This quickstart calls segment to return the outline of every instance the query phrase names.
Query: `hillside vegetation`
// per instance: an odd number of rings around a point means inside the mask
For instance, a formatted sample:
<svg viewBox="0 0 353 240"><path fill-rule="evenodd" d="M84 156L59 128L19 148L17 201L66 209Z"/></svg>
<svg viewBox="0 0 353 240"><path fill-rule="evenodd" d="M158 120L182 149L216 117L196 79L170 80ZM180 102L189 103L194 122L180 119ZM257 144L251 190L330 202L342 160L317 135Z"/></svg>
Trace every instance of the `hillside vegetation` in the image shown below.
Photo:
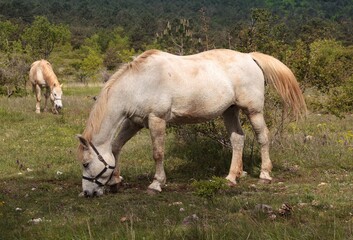
<svg viewBox="0 0 353 240"><path fill-rule="evenodd" d="M333 113L339 116L351 111L353 104L350 95L353 91L352 83L353 61L353 31L353 5L351 0L329 1L257 1L181 1L143 0L105 1L83 0L68 1L44 0L2 0L0 6L0 94L9 95L24 95L29 67L32 62L41 58L49 59L61 82L103 82L123 63L145 50L153 48L161 49L180 55L191 54L215 48L226 48L244 52L259 51L272 55L280 59L292 69L309 99L310 110Z"/></svg>

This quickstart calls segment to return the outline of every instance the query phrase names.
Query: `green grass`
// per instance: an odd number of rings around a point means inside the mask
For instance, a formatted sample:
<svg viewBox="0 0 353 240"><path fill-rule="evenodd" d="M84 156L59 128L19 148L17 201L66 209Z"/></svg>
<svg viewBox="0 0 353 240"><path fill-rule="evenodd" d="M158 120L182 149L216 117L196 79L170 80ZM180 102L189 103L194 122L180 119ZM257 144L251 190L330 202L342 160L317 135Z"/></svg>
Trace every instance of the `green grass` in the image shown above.
<svg viewBox="0 0 353 240"><path fill-rule="evenodd" d="M189 144L176 140L172 132L168 134L165 163L168 181L162 194L148 195L146 189L153 175L154 168L148 131L144 129L126 145L121 156L121 164L125 185L118 194L108 194L98 198L88 199L77 197L81 190L81 170L76 158L77 141L74 136L82 132L93 101L91 97L99 93L99 88L66 88L63 115L54 115L50 113L35 114L35 100L33 95L23 98L0 98L0 239L353 239L353 115L341 120L332 116L311 114L303 123L287 125L287 132L281 139L275 138L270 149L274 167L273 171L274 183L267 185L258 184L259 158L258 145L251 155L252 137L249 133L245 151L245 170L250 173L236 187L222 190L211 199L195 194L192 184L196 180L209 180L214 176L222 177L227 174L231 156L230 151L204 138ZM269 214L256 210L259 203L271 206L276 217L271 219ZM281 216L278 210L285 202L293 207L290 216ZM197 220L184 224L184 218L197 214ZM313 136L311 140L304 143L305 134ZM41 222L35 224L32 220L41 218Z"/></svg>

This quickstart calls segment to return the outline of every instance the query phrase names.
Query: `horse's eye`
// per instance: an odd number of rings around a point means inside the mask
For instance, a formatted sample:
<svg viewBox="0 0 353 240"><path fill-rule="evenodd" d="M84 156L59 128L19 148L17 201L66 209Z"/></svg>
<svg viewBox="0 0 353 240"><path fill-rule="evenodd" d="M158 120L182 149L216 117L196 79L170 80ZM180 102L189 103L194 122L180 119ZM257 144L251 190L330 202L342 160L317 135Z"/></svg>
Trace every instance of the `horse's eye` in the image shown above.
<svg viewBox="0 0 353 240"><path fill-rule="evenodd" d="M85 168L87 168L89 165L89 163L84 163L83 166Z"/></svg>
<svg viewBox="0 0 353 240"><path fill-rule="evenodd" d="M55 98L57 94L55 92L54 94Z"/></svg>

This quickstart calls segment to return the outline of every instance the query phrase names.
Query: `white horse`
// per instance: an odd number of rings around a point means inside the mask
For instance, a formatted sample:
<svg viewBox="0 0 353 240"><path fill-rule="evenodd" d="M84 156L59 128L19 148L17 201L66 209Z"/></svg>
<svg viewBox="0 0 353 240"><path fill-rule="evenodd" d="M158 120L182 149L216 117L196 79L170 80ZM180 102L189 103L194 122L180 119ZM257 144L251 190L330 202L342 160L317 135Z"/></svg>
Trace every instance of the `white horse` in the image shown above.
<svg viewBox="0 0 353 240"><path fill-rule="evenodd" d="M196 123L210 120L222 114L226 128L229 133L233 152L229 173L226 178L231 185L235 185L243 170L242 157L244 142L244 135L239 122L239 111L242 110L248 117L256 134L261 147L261 155L262 161L260 179L271 181L270 173L272 166L269 154L269 132L263 117L265 82L273 85L283 99L284 103L292 108L292 113L297 117L306 112L306 105L297 81L291 70L274 57L256 52L246 54L230 50L219 49L188 56L177 56L157 50L150 50L143 53L130 63L123 67L111 77L102 90L91 112L85 129L82 135L77 135L80 142L78 153L78 157L83 166L83 178L82 182L83 192L85 196L103 195L103 185L115 186L121 179L118 164L119 153L125 143L144 127L149 128L152 140L153 152L156 168L153 182L147 188L154 191L161 192L166 180L166 175L163 167L165 134L167 123L175 123L179 124Z"/></svg>
<svg viewBox="0 0 353 240"><path fill-rule="evenodd" d="M39 60L32 63L31 68L29 74L29 79L32 85L33 90L36 95L36 113L40 113L41 90L45 87L46 88L45 99L44 111L47 111L47 101L50 96L50 98L53 106L52 111L57 114L59 110L63 107L62 102L62 84L59 83L50 63L45 60Z"/></svg>

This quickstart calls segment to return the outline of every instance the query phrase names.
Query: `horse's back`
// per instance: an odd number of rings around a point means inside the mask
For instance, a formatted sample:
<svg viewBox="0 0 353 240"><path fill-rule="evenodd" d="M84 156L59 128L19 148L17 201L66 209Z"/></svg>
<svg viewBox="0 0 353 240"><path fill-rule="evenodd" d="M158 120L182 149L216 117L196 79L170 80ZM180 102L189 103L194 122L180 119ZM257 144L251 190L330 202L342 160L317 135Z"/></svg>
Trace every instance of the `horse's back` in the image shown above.
<svg viewBox="0 0 353 240"><path fill-rule="evenodd" d="M222 49L220 50L213 50L193 55L185 56L178 56L160 51L150 52L150 54L145 54L146 58L138 59L139 66L135 66L137 70L130 74L131 78L122 89L134 89L134 94L123 95L130 99L138 109L148 109L162 113L167 114L170 121L177 122L196 122L211 119L222 114L228 108L233 105L242 104L245 102L255 101L249 98L245 99L243 95L250 96L249 92L252 91L256 93L258 87L258 92L263 92L263 87L264 83L261 71L249 55L230 50ZM254 76L259 79L252 79Z"/></svg>
<svg viewBox="0 0 353 240"><path fill-rule="evenodd" d="M46 86L48 83L47 84L48 77L52 78L55 76L56 79L56 77L53 71L51 65L47 60L42 59L36 61L31 64L31 67L29 75L30 82L34 85L37 84L42 86Z"/></svg>

